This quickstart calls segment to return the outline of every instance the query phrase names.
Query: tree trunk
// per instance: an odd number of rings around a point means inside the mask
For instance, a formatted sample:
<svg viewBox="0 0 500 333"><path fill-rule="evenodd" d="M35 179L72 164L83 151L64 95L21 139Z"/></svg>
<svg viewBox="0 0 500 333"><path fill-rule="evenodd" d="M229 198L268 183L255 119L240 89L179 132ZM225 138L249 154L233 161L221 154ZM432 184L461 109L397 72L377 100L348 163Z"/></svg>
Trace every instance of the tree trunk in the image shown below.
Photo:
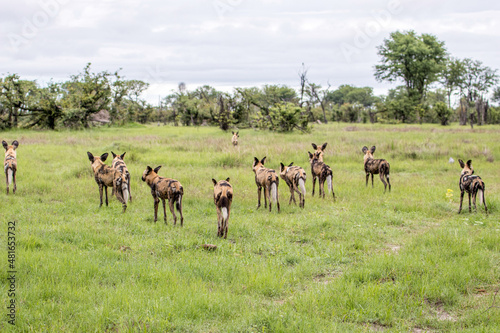
<svg viewBox="0 0 500 333"><path fill-rule="evenodd" d="M461 98L460 100L460 104L459 111L460 109L459 120L459 124L463 126L467 124L468 108L468 104L466 99L465 98Z"/></svg>

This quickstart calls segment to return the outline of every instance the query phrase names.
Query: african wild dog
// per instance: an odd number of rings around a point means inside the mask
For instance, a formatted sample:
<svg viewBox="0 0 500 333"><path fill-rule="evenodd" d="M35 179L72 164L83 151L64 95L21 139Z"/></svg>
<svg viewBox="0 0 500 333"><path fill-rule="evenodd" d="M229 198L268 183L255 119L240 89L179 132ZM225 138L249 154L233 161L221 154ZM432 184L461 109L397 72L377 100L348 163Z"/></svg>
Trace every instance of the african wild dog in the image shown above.
<svg viewBox="0 0 500 333"><path fill-rule="evenodd" d="M325 149L326 149L327 143L325 142L322 146L318 147L315 143L312 143L312 147L316 150L314 151L319 153L319 158L317 159L321 162L323 162L323 158Z"/></svg>
<svg viewBox="0 0 500 333"><path fill-rule="evenodd" d="M229 182L230 178L225 179L218 182L214 179L212 179L214 186L214 202L216 206L217 212L218 229L217 236L227 238L228 228L228 222L233 195L233 190L231 185Z"/></svg>
<svg viewBox="0 0 500 333"><path fill-rule="evenodd" d="M463 169L461 173L459 184L460 190L461 190L460 205L458 213L460 213L462 209L462 205L464 194L467 191L469 198L469 212L471 212L471 195L474 204L474 208L477 212L476 201L476 197L479 193L479 202L483 202L485 209L486 214L487 212L487 207L485 201L485 184L479 176L473 175L474 171L471 164L471 160L468 160L466 164L459 158L459 164Z"/></svg>
<svg viewBox="0 0 500 333"><path fill-rule="evenodd" d="M158 172L161 166L156 167L154 170L148 165L142 176L142 180L146 182L151 189L151 193L154 199L154 222L157 222L157 214L159 201L162 200L164 215L164 221L167 225L166 206L165 200L168 200L170 210L173 216L174 221L173 224L176 225L177 218L174 209L174 202L176 205L177 210L180 214L180 222L183 227L182 201L183 193L183 188L180 182L176 180L159 176Z"/></svg>
<svg viewBox="0 0 500 333"><path fill-rule="evenodd" d="M232 135L233 133L232 142L233 146L237 146L238 145L239 131L235 133L233 130Z"/></svg>
<svg viewBox="0 0 500 333"><path fill-rule="evenodd" d="M332 175L333 173L331 168L327 165L324 162L320 161L321 155L317 150L314 154L308 152L310 164L311 164L311 171L313 178L313 183L312 196L314 196L316 178L318 178L319 192L319 196L325 198L324 182L326 181L327 185L328 191L333 193L332 194L335 201L335 194L333 189L332 180Z"/></svg>
<svg viewBox="0 0 500 333"><path fill-rule="evenodd" d="M283 163L280 163L280 176L286 183L289 187L291 195L290 197L289 204L290 205L292 201L296 204L294 193L295 192L299 193L299 207L304 208L306 191L305 187L306 175L304 169L298 166L293 166L293 162L286 167Z"/></svg>
<svg viewBox="0 0 500 333"><path fill-rule="evenodd" d="M264 164L266 157L259 161L258 158L254 157L253 168L255 175L255 180L258 190L258 203L257 210L261 205L260 200L262 187L264 187L264 194L265 208L267 208L267 200L269 200L269 211L271 211L271 207L272 205L271 200L276 202L278 211L279 214L280 210L280 206L279 202L278 193L279 178L276 173L275 170L264 167Z"/></svg>
<svg viewBox="0 0 500 333"><path fill-rule="evenodd" d="M94 157L92 153L86 152L91 163L95 180L99 188L100 199L100 203L99 207L101 207L103 203L103 190L104 188L106 206L108 206L108 195L107 191L108 187L112 187L113 191L119 202L121 202L123 207L123 212L126 212L127 204L129 198L128 187L128 180L127 175L116 169L107 165L104 163L108 156L108 153L104 153L99 157Z"/></svg>
<svg viewBox="0 0 500 333"><path fill-rule="evenodd" d="M370 150L365 146L362 148L362 152L365 154L364 159L364 168L366 175L366 187L368 184L369 177L371 173L372 187L374 187L373 182L373 174L380 174L380 178L384 186L384 193L387 188L387 183L389 186L389 191L391 191L391 186L389 178L390 168L390 164L384 159L374 159L373 154L375 151L376 147L372 146ZM385 176L386 182L384 179Z"/></svg>
<svg viewBox="0 0 500 333"><path fill-rule="evenodd" d="M118 170L123 173L127 176L128 184L128 193L130 202L132 202L131 188L130 183L130 174L126 165L124 161L124 157L126 153L125 151L122 155L118 155L111 151L111 152L113 156L112 167Z"/></svg>
<svg viewBox="0 0 500 333"><path fill-rule="evenodd" d="M9 187L13 182L13 193L15 194L17 188L16 183L17 162L16 153L16 149L18 148L19 144L17 140L14 140L11 145L8 145L6 141L2 141L3 146L5 149L4 170L6 177L6 193L9 194Z"/></svg>

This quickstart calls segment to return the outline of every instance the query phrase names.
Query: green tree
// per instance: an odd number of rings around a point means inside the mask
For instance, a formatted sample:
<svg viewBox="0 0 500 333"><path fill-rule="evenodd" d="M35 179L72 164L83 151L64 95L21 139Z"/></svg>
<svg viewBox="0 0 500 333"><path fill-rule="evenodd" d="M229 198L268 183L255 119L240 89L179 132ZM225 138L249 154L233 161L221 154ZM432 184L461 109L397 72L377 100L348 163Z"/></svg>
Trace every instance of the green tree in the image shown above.
<svg viewBox="0 0 500 333"><path fill-rule="evenodd" d="M380 64L375 66L375 78L379 81L402 81L405 85L408 98L413 105L423 103L426 91L429 85L437 80L439 74L443 70L446 58L446 50L443 42L437 40L435 36L428 34L423 34L419 36L413 31L401 32L392 32L389 39L385 39L383 44L378 47L378 55L381 57Z"/></svg>
<svg viewBox="0 0 500 333"><path fill-rule="evenodd" d="M451 109L443 102L437 102L433 107L434 110L436 114L440 121L441 125L445 126L449 124L450 119L453 113Z"/></svg>
<svg viewBox="0 0 500 333"><path fill-rule="evenodd" d="M448 102L448 107L451 108L451 96L455 90L461 87L466 69L464 61L454 58L448 58L441 74L441 82L446 90Z"/></svg>
<svg viewBox="0 0 500 333"><path fill-rule="evenodd" d="M69 126L76 127L80 126L89 127L90 125L91 116L102 110L109 110L112 94L112 89L110 80L112 76L118 76L118 73L112 74L106 71L95 73L91 73L91 63L88 63L82 73L71 76L71 80L66 82L62 86L65 92L63 99L63 105L65 108L65 124Z"/></svg>

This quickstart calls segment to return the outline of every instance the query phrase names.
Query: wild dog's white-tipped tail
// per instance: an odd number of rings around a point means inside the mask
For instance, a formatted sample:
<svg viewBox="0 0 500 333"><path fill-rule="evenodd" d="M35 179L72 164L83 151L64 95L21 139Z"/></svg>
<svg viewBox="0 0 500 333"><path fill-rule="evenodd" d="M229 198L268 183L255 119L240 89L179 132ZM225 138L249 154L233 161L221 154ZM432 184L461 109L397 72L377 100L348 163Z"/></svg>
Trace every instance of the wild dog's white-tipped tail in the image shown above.
<svg viewBox="0 0 500 333"><path fill-rule="evenodd" d="M302 178L300 178L298 182L300 190L300 191L304 197L306 195L306 191L304 179Z"/></svg>
<svg viewBox="0 0 500 333"><path fill-rule="evenodd" d="M273 182L271 186L271 198L276 204L277 200L277 186L275 182Z"/></svg>
<svg viewBox="0 0 500 333"><path fill-rule="evenodd" d="M126 205L129 200L130 195L129 194L128 184L127 183L123 183L122 186L122 188L123 198Z"/></svg>
<svg viewBox="0 0 500 333"><path fill-rule="evenodd" d="M224 221L226 221L228 217L228 212L226 207L222 207L221 209Z"/></svg>
<svg viewBox="0 0 500 333"><path fill-rule="evenodd" d="M10 186L12 184L13 176L13 170L10 168L8 168L7 171L8 185Z"/></svg>
<svg viewBox="0 0 500 333"><path fill-rule="evenodd" d="M328 175L326 181L327 179L327 185L329 193L331 193L333 191L332 184L332 176L330 175Z"/></svg>
<svg viewBox="0 0 500 333"><path fill-rule="evenodd" d="M484 194L482 189L478 189L478 193L477 193L479 198L479 202L480 204L484 202Z"/></svg>

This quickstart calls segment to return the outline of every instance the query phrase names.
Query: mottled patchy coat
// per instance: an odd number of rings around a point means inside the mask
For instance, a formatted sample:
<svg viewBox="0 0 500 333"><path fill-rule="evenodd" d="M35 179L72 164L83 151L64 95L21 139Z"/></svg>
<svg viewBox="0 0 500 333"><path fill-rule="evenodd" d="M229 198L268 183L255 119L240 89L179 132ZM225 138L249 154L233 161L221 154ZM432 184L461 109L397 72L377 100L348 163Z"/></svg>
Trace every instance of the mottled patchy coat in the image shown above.
<svg viewBox="0 0 500 333"><path fill-rule="evenodd" d="M460 189L461 193L460 201L460 205L458 213L461 213L464 194L466 192L468 193L469 201L469 212L471 212L471 195L474 205L474 209L477 210L476 203L476 197L479 193L479 202L483 202L485 209L487 214L487 209L484 192L485 192L485 184L479 176L473 175L474 171L471 164L473 162L469 159L466 164L459 158L459 163L462 168L459 184Z"/></svg>
<svg viewBox="0 0 500 333"><path fill-rule="evenodd" d="M6 177L6 193L9 194L9 190L10 184L13 184L13 193L15 194L17 187L16 182L17 162L16 149L18 148L19 144L17 140L14 140L11 145L8 145L6 141L2 141L2 144L5 150L4 170Z"/></svg>
<svg viewBox="0 0 500 333"><path fill-rule="evenodd" d="M261 205L260 201L261 199L261 191L264 187L264 194L265 208L267 208L267 200L269 200L269 211L271 211L271 200L276 202L277 208L280 213L280 206L279 202L278 193L279 178L275 171L275 170L264 167L266 156L259 161L255 156L252 168L255 174L255 180L258 190L258 203L257 210Z"/></svg>
<svg viewBox="0 0 500 333"><path fill-rule="evenodd" d="M214 202L216 207L217 213L218 229L217 236L227 238L228 228L228 222L230 214L230 210L232 202L233 194L233 190L231 185L229 182L230 178L225 179L218 182L214 179L212 179L214 186Z"/></svg>
<svg viewBox="0 0 500 333"><path fill-rule="evenodd" d="M104 163L108 156L108 153L104 153L99 157L94 157L92 153L87 152L89 160L90 160L95 180L99 188L100 199L100 203L99 207L101 207L103 203L103 191L104 189L106 206L108 206L108 195L107 191L108 187L112 187L114 193L120 203L122 203L123 211L125 213L127 206L127 202L129 197L128 190L128 180L127 175L114 168L109 166Z"/></svg>
<svg viewBox="0 0 500 333"><path fill-rule="evenodd" d="M389 185L389 191L391 191L391 186L389 177L390 171L390 166L388 162L384 159L374 159L373 154L375 151L376 147L372 146L370 150L365 146L362 148L362 152L365 154L364 159L364 168L366 175L366 185L367 187L370 174L371 174L372 183L372 187L374 187L373 182L373 174L380 174L380 178L384 186L384 193Z"/></svg>
<svg viewBox="0 0 500 333"><path fill-rule="evenodd" d="M306 191L305 187L306 175L304 169L299 166L293 166L293 162L286 167L283 163L280 163L280 176L286 183L289 187L291 195L290 197L289 204L290 205L292 201L296 204L294 193L295 192L299 193L299 206L304 209Z"/></svg>
<svg viewBox="0 0 500 333"><path fill-rule="evenodd" d="M151 189L151 193L154 199L154 222L157 222L157 214L159 201L162 200L164 215L164 220L167 224L166 209L166 204L165 200L168 200L170 210L173 216L174 221L173 224L176 225L177 218L174 209L174 203L180 215L180 222L182 227L183 225L182 201L183 193L183 188L180 182L174 179L161 177L157 174L161 166L156 167L154 170L148 165L142 176L142 180L146 182Z"/></svg>
<svg viewBox="0 0 500 333"><path fill-rule="evenodd" d="M132 199L130 181L131 180L129 171L124 161L124 157L126 153L125 151L122 155L118 155L111 151L111 152L113 156L112 167L118 170L123 173L127 176L128 184L127 183L128 188L129 200L132 201Z"/></svg>
<svg viewBox="0 0 500 333"><path fill-rule="evenodd" d="M233 136L232 138L232 142L233 146L237 146L238 144L239 132L232 132Z"/></svg>
<svg viewBox="0 0 500 333"><path fill-rule="evenodd" d="M312 153L308 152L310 164L311 164L311 171L313 178L313 183L312 196L314 196L316 178L318 178L319 190L319 196L325 198L324 182L327 181L327 186L328 190L333 193L332 194L335 201L335 194L333 189L332 178L333 173L330 167L320 160L321 153L319 152Z"/></svg>

